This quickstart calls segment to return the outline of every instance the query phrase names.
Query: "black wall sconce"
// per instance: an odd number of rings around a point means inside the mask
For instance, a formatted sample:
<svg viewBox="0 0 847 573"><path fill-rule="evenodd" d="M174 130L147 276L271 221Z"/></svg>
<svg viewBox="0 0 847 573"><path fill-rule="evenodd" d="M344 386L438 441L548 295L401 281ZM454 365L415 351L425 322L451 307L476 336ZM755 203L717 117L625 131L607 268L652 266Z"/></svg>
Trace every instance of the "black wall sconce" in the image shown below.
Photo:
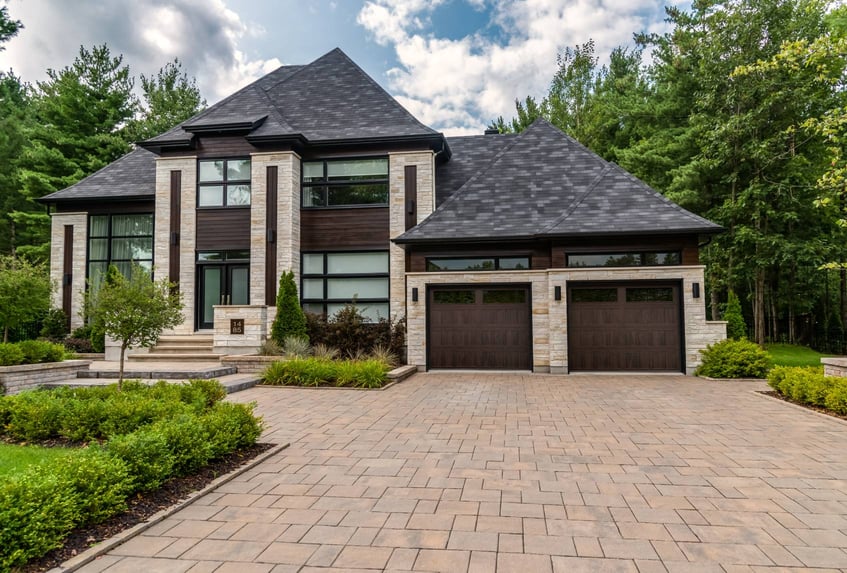
<svg viewBox="0 0 847 573"><path fill-rule="evenodd" d="M554 289L554 298L557 302L562 300L562 287L560 286L555 286Z"/></svg>
<svg viewBox="0 0 847 573"><path fill-rule="evenodd" d="M412 301L414 302L418 302L418 297L419 299L418 292L418 288L414 287L413 289L412 287Z"/></svg>
<svg viewBox="0 0 847 573"><path fill-rule="evenodd" d="M696 282L692 284L692 295L694 299L700 298L700 282Z"/></svg>

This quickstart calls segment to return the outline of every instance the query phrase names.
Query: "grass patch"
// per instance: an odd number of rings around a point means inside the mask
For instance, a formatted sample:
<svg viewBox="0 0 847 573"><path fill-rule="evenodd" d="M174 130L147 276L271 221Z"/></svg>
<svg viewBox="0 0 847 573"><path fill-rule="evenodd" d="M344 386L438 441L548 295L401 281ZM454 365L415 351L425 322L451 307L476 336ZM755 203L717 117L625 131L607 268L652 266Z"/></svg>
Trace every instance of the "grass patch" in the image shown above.
<svg viewBox="0 0 847 573"><path fill-rule="evenodd" d="M817 366L821 366L820 358L827 356L810 348L798 345L784 344L770 344L765 347L771 356L775 366L789 366L794 367Z"/></svg>
<svg viewBox="0 0 847 573"><path fill-rule="evenodd" d="M52 448L36 446L28 446L12 444L0 444L0 477L4 477L10 475L23 472L27 468L34 465L38 465L64 456L73 450L66 448Z"/></svg>

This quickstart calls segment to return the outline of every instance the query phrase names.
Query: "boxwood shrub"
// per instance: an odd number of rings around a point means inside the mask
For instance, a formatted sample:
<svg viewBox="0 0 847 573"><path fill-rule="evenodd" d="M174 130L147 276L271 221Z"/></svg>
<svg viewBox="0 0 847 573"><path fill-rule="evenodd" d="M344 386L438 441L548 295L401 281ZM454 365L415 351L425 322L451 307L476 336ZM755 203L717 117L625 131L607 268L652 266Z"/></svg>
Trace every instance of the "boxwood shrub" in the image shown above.
<svg viewBox="0 0 847 573"><path fill-rule="evenodd" d="M0 398L0 431L9 439L31 441L73 436L108 440L103 447L94 444L58 459L0 479L0 571L10 570L57 547L73 528L101 521L124 510L127 498L135 492L154 489L172 477L192 473L211 460L255 443L262 431L261 420L253 415L253 405L221 402L225 392L216 380L204 380L173 386L162 383L150 387L137 383L126 384L122 393L111 387L33 391ZM133 422L124 426L115 421L124 415Z"/></svg>
<svg viewBox="0 0 847 573"><path fill-rule="evenodd" d="M379 388L387 382L387 374L390 369L388 364L380 360L375 359L355 360L334 360L317 357L295 358L272 363L263 374L264 383L272 385L288 385L311 386L327 385L346 386L365 388Z"/></svg>
<svg viewBox="0 0 847 573"><path fill-rule="evenodd" d="M717 378L764 378L772 366L770 355L758 345L745 339L737 340L726 339L709 346L701 351L702 357L702 362L695 372L696 375Z"/></svg>
<svg viewBox="0 0 847 573"><path fill-rule="evenodd" d="M847 415L847 379L842 378L825 376L821 367L776 367L768 374L768 383L779 394L796 402L828 409L840 415Z"/></svg>
<svg viewBox="0 0 847 573"><path fill-rule="evenodd" d="M57 344L44 340L28 340L14 343L0 343L0 366L10 366L22 364L31 364L63 361L65 354L65 347L61 344Z"/></svg>

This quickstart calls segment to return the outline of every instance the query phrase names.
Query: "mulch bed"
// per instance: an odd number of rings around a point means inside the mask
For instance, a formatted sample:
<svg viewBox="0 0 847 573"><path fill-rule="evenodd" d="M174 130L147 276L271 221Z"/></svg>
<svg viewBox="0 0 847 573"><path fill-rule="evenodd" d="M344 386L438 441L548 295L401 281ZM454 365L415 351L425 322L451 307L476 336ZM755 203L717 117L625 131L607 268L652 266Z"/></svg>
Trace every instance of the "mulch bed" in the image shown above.
<svg viewBox="0 0 847 573"><path fill-rule="evenodd" d="M273 444L261 443L231 454L209 464L194 475L171 479L156 491L139 493L128 500L128 510L101 523L74 530L66 539L63 546L51 551L41 558L30 562L19 570L23 573L30 573L46 571L57 566L83 552L95 545L139 523L143 522L156 513L172 506L185 499L192 493L201 489L217 478L234 470L271 448Z"/></svg>
<svg viewBox="0 0 847 573"><path fill-rule="evenodd" d="M839 419L847 421L847 416L841 415L825 408L796 401L778 393L778 392L772 390L770 391L759 391L759 393L779 399L801 407Z"/></svg>

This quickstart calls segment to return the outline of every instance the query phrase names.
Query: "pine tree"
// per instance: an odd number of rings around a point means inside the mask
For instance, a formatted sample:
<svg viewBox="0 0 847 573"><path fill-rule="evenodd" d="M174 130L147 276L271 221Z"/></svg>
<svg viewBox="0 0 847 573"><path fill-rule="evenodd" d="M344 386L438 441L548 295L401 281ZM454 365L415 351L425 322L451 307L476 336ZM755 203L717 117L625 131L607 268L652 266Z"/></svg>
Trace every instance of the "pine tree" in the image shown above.
<svg viewBox="0 0 847 573"><path fill-rule="evenodd" d="M728 297L724 312L723 319L727 321L727 338L736 340L746 339L747 335L747 328L743 316L740 301L733 291L729 290Z"/></svg>
<svg viewBox="0 0 847 573"><path fill-rule="evenodd" d="M278 345L283 346L287 337L295 337L308 340L308 335L305 316L300 305L296 283L293 271L286 271L281 274L276 304L277 312L272 326L271 337Z"/></svg>

